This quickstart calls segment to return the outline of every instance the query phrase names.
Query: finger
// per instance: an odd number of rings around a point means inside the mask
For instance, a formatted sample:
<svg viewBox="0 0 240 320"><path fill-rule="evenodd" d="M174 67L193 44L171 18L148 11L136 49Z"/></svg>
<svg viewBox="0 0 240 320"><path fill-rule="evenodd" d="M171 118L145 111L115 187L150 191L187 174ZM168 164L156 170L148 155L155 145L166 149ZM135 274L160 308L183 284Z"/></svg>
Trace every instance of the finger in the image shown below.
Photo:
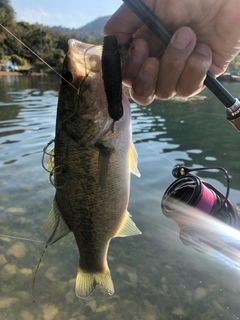
<svg viewBox="0 0 240 320"><path fill-rule="evenodd" d="M158 77L158 73L160 64L160 61L156 58L148 58L143 64L139 74L135 79L130 90L130 94L132 99L136 102L142 105L147 105L151 103L154 99L155 97L155 89Z"/></svg>
<svg viewBox="0 0 240 320"><path fill-rule="evenodd" d="M161 59L161 67L159 73L158 81L156 91L156 95L162 99L166 99L172 97L175 93L176 88L180 77L184 69L186 63L189 57L193 51L196 44L196 36L194 32L190 28L186 27L182 27L175 32Z"/></svg>
<svg viewBox="0 0 240 320"><path fill-rule="evenodd" d="M142 39L135 39L132 43L130 48L129 51L129 58L126 63L125 62L122 69L122 73L123 81L124 85L131 87L134 80L140 72L142 65L144 62L148 57L149 53L149 49L148 45L146 41Z"/></svg>
<svg viewBox="0 0 240 320"><path fill-rule="evenodd" d="M104 33L107 34L115 34L119 43L123 43L127 42L134 32L135 33L143 24L143 23L124 3L110 18L107 22L104 28Z"/></svg>
<svg viewBox="0 0 240 320"><path fill-rule="evenodd" d="M193 53L189 58L181 75L179 81L177 85L176 92L180 95L184 97L188 97L195 94L199 93L204 87L204 79L205 81L207 71L209 70L212 64L212 51L207 45L203 44L197 44Z"/></svg>

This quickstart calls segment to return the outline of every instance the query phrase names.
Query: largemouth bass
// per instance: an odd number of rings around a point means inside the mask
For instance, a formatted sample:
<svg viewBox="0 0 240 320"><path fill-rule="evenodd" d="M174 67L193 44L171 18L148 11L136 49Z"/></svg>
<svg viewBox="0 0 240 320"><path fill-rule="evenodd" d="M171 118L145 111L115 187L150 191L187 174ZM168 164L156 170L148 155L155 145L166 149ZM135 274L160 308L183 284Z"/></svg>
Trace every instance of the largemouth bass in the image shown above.
<svg viewBox="0 0 240 320"><path fill-rule="evenodd" d="M102 76L101 60L102 46L95 46L72 39L68 42L69 49L63 67L63 77L67 80L62 80L60 89L57 114L55 140L54 141L55 147L50 156L48 169L54 179L54 184L56 192L51 211L48 215L45 226L45 231L48 237L47 245L52 244L71 231L74 235L79 250L80 256L75 288L77 297L85 298L92 293L96 285L104 286L110 295L114 293L114 288L107 261L107 253L109 244L112 238L141 234L127 211L129 198L130 182L130 172L140 176L137 166L137 154L132 139L130 104L124 94L122 95L123 115L119 121L115 121L113 126L113 119L109 116L108 107Z"/></svg>

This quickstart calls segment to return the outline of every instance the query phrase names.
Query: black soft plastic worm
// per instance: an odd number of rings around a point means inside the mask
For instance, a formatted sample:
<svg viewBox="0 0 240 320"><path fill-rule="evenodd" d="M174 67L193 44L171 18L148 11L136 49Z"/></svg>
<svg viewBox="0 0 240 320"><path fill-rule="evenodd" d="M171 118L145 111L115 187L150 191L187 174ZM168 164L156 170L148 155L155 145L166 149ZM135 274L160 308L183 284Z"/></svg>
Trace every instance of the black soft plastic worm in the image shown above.
<svg viewBox="0 0 240 320"><path fill-rule="evenodd" d="M122 96L122 81L121 66L121 62L119 48L116 37L113 35L108 35L104 37L103 43L102 60L102 74L105 90L108 105L108 109L109 115L114 121L118 121L123 115Z"/></svg>

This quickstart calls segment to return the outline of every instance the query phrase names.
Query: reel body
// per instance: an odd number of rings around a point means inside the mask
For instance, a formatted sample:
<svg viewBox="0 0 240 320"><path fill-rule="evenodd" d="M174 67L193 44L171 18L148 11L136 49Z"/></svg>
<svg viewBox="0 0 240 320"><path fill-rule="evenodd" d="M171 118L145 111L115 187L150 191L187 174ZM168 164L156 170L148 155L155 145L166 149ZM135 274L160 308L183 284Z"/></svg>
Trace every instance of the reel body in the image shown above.
<svg viewBox="0 0 240 320"><path fill-rule="evenodd" d="M216 167L224 172L228 181L227 191L225 195L212 185L197 176L190 173L190 171L208 170L217 168L203 168L189 169L185 167L176 166L173 170L173 176L177 178L168 188L165 192L162 199L161 206L163 214L177 223L180 228L179 236L182 242L186 245L190 245L199 251L205 251L210 248L221 250L225 248L229 245L234 247L240 248L240 236L231 238L230 234L233 234L232 229L240 230L240 210L228 199L229 191L229 177L225 169Z"/></svg>

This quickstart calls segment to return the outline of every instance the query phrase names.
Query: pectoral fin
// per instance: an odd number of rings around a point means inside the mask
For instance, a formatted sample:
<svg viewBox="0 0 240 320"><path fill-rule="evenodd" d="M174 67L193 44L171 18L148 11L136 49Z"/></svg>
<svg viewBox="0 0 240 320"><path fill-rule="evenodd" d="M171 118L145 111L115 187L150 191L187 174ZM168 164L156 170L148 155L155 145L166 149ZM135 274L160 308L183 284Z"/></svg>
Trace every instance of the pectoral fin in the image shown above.
<svg viewBox="0 0 240 320"><path fill-rule="evenodd" d="M49 245L54 243L69 233L70 231L65 221L62 216L57 204L56 198L54 198L53 202L52 207L47 217L44 228L44 231L48 238L47 244Z"/></svg>
<svg viewBox="0 0 240 320"><path fill-rule="evenodd" d="M131 218L131 215L127 212L125 220L123 224L115 236L116 237L123 237L137 235L142 234L140 230L138 229L136 225Z"/></svg>
<svg viewBox="0 0 240 320"><path fill-rule="evenodd" d="M96 145L99 150L98 166L99 178L99 182L101 189L102 189L105 183L107 175L109 161L111 153L111 148L107 147L102 144L97 144L99 145Z"/></svg>
<svg viewBox="0 0 240 320"><path fill-rule="evenodd" d="M131 143L129 147L128 154L130 166L130 171L138 177L142 176L141 175L137 167L137 161L138 155L135 147L133 143Z"/></svg>
<svg viewBox="0 0 240 320"><path fill-rule="evenodd" d="M54 148L49 152L49 156L47 162L47 167L49 172L52 172L54 168Z"/></svg>

